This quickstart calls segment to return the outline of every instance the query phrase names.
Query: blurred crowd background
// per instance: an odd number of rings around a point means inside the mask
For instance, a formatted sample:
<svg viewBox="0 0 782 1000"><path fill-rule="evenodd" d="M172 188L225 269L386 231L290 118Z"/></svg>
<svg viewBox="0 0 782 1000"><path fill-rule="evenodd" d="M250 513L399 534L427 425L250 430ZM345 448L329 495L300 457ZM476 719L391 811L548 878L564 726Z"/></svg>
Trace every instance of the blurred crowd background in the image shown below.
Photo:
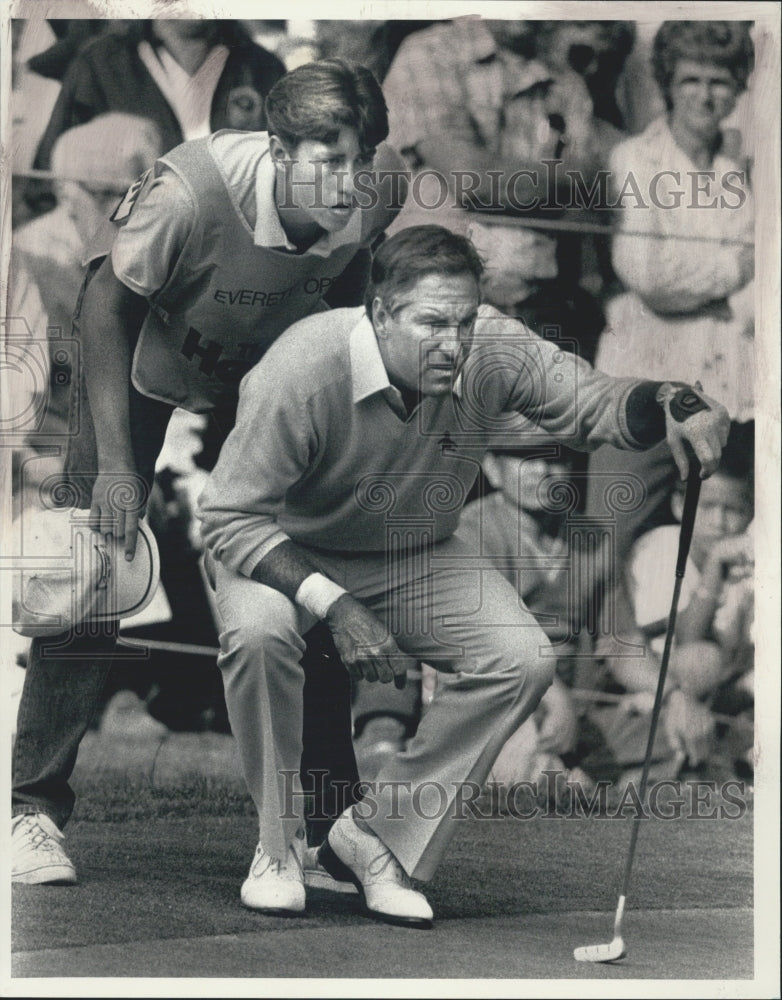
<svg viewBox="0 0 782 1000"><path fill-rule="evenodd" d="M678 639L654 765L664 777L686 772L752 778L753 687L752 542L754 465L753 382L753 71L757 42L751 22L485 21L475 18L452 21L178 21L12 20L13 231L6 332L15 346L42 360L47 376L19 374L19 390L29 392L30 435L15 459L15 503L21 509L58 466L72 413L70 321L81 284L83 257L94 229L156 158L179 143L222 128L264 129L264 96L283 72L317 58L340 58L368 66L384 86L394 144L421 183L392 228L433 221L469 233L487 263L484 299L611 374L695 380L729 407L734 424L722 470L705 486L683 602L687 632ZM463 523L482 550L507 566L524 554L527 566L507 573L558 645L559 678L539 710L503 751L492 777L504 786L555 769L567 780L628 780L642 760L673 569L681 495L670 461L657 449L640 457L605 449L590 457L541 448L490 453ZM99 724L113 731L228 730L219 674L214 665L215 625L192 512L214 450L202 418L179 411L161 458L149 515L162 551L163 587L142 620L126 622L123 634L154 643L144 666L116 667ZM362 776L369 777L385 754L401 750L436 692L436 676L424 664L405 694L357 690L353 715ZM612 531L604 532L608 483L640 481L647 486L637 504L608 510ZM454 170L477 174L480 196L491 190L494 211L454 195ZM639 212L615 204L628 175L659 196ZM534 175L512 192L491 185L491 173L524 171ZM688 171L710 172L696 197L719 203L711 210L693 208ZM608 184L593 199L575 198L570 170L588 191L604 171ZM435 172L446 178L449 198L440 206L429 188ZM558 482L572 488L572 503L553 502ZM553 159L562 165L555 177L544 166Z"/></svg>

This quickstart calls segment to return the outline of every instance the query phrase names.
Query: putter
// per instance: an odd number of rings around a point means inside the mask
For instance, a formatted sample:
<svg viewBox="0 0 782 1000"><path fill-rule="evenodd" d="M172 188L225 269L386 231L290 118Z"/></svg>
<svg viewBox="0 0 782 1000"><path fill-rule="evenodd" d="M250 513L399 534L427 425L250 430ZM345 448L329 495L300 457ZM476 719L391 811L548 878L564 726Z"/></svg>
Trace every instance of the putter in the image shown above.
<svg viewBox="0 0 782 1000"><path fill-rule="evenodd" d="M698 462L691 460L689 470L679 540L674 589L665 638L665 642L653 707L640 787L640 801L644 803L653 747L662 703L670 653L674 634L679 598L692 536L701 485ZM632 867L640 825L638 813L633 817L630 842L614 923L614 938L608 943L583 946L575 949L573 954L576 961L597 963L616 961L626 956L626 946L621 932ZM679 768L684 763L684 754L679 757Z"/></svg>

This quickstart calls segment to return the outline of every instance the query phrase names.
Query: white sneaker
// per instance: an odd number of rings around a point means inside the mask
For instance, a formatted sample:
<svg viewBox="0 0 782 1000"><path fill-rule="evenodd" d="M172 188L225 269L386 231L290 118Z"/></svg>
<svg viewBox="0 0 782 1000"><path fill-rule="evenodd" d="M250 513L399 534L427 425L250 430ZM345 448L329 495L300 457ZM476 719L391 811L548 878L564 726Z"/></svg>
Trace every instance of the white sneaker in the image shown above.
<svg viewBox="0 0 782 1000"><path fill-rule="evenodd" d="M305 909L305 891L302 861L303 841L297 838L289 847L284 862L271 857L259 842L247 879L242 885L240 897L243 904L249 908L272 914L282 915L301 914Z"/></svg>
<svg viewBox="0 0 782 1000"><path fill-rule="evenodd" d="M305 847L304 852L303 869L305 886L309 888L316 888L339 893L356 894L358 890L352 881L339 881L335 878L321 865L318 857L319 847Z"/></svg>
<svg viewBox="0 0 782 1000"><path fill-rule="evenodd" d="M12 821L12 882L18 884L75 884L77 880L75 868L62 847L63 835L51 818L42 813L16 815Z"/></svg>
<svg viewBox="0 0 782 1000"><path fill-rule="evenodd" d="M393 854L375 834L362 831L353 820L352 809L348 809L337 819L319 853L320 863L338 880L351 879L360 891L369 914L388 923L424 929L432 928L433 912L424 895L413 888L409 878Z"/></svg>

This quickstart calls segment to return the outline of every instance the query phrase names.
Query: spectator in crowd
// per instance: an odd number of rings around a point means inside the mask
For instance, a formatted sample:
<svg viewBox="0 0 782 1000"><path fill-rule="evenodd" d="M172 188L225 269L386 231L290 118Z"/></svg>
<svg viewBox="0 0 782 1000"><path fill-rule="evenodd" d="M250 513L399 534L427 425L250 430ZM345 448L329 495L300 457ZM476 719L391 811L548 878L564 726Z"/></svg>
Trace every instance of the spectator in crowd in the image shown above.
<svg viewBox="0 0 782 1000"><path fill-rule="evenodd" d="M40 290L34 277L24 263L20 262L10 277L8 289L8 313L0 325L4 363L8 371L14 370L15 377L4 382L3 420L13 419L12 425L17 433L38 431L46 425L46 406L51 368L47 338L47 317ZM34 456L28 445L12 451L15 483L22 467ZM15 517L23 501L22 491L18 490L13 495Z"/></svg>
<svg viewBox="0 0 782 1000"><path fill-rule="evenodd" d="M493 492L470 503L465 507L460 522L460 532L470 540L474 551L491 559L501 574L512 583L527 607L538 619L552 642L566 644L571 634L570 622L571 610L568 606L567 515L575 506L570 480L574 454L562 446L552 445L547 448L497 448L486 453L482 463L483 473Z"/></svg>
<svg viewBox="0 0 782 1000"><path fill-rule="evenodd" d="M55 37L54 42L44 50L37 53L29 59L28 66L33 72L47 78L61 82L74 58L85 45L106 33L123 33L130 22L115 19L61 18L47 18L47 23Z"/></svg>
<svg viewBox="0 0 782 1000"><path fill-rule="evenodd" d="M566 760L575 747L577 728L576 710L568 689L569 673L568 654L574 652L570 597L567 522L567 514L577 506L570 479L574 456L568 449L556 446L552 449L499 449L488 452L483 461L484 476L495 492L466 505L458 529L472 550L487 558L512 585L553 644L553 652L560 658L554 681L535 712L506 743L492 769L490 779L507 786L517 781L539 781L544 770L567 772Z"/></svg>
<svg viewBox="0 0 782 1000"><path fill-rule="evenodd" d="M26 185L23 178L31 169L40 138L48 122L60 89L60 83L44 77L30 69L31 58L44 50L56 36L47 22L40 20L32 21L14 17L11 21L11 51L10 55L11 87L7 102L12 138L10 165L13 171L13 182L11 186L11 228L22 225L36 214L26 200ZM47 208L54 202L51 196Z"/></svg>
<svg viewBox="0 0 782 1000"><path fill-rule="evenodd" d="M562 21L542 22L539 34L538 50L541 57L552 70L559 74L567 74L568 70L578 73L586 83L597 123L607 123L622 132L626 126L617 99L617 86L627 59L633 49L635 38L635 24L628 21ZM608 144L613 144L617 139L609 132L605 132Z"/></svg>
<svg viewBox="0 0 782 1000"><path fill-rule="evenodd" d="M553 679L554 666L545 635L506 580L492 568L471 573L462 562L471 556L455 531L491 429L518 416L536 423L539 432L587 450L608 439L618 447L642 448L667 435L679 454L687 440L704 463L704 476L714 471L727 431L725 409L686 388L679 396L695 396L700 410L680 423L654 401L655 386L642 380L612 380L479 301L481 261L470 242L438 225L407 229L386 240L374 255L365 309L342 309L311 316L286 332L243 382L237 421L199 503L222 623L220 665L246 780L259 814L260 839L240 896L245 905L263 911L301 913L307 904L301 871L302 817L286 777L297 772L301 755L302 635L315 620L325 619L350 675L374 682L398 682L416 660L432 663L439 671L438 691L409 748L385 765L358 810L348 809L337 819L318 855L326 868L360 885L369 914L390 922L428 928L433 914L425 898L409 885L409 877L431 879L446 850L460 813L451 809L466 782L483 783L504 742L532 713Z"/></svg>
<svg viewBox="0 0 782 1000"><path fill-rule="evenodd" d="M36 169L49 169L54 143L60 134L105 112L143 113L159 128L163 150L169 150L186 140L204 136L219 129L262 130L267 126L263 100L286 70L278 58L254 43L239 22L212 20L160 19L131 22L125 31L109 32L83 45L71 59L47 128L41 139L33 165ZM36 185L30 188L39 198L41 189Z"/></svg>
<svg viewBox="0 0 782 1000"><path fill-rule="evenodd" d="M431 21L396 20L384 21L375 21L363 19L359 21L339 20L325 20L316 22L317 37L322 56L340 58L361 63L371 69L376 78L382 82L401 43L408 35L431 25Z"/></svg>
<svg viewBox="0 0 782 1000"><path fill-rule="evenodd" d="M607 168L610 152L624 137L624 120L617 101L618 81L628 55L633 48L635 33L633 23L625 21L566 21L541 21L537 33L537 48L540 58L550 69L555 79L550 100L553 106L559 105L564 121L568 122L568 167L574 164L584 182L589 186L595 172ZM606 226L606 235L601 235L593 230L560 237L560 244L574 270L578 270L582 285L602 300L617 291L617 280L611 264L610 221L605 186L598 185L593 196L575 195L575 188L565 192L575 204L566 215L569 221ZM582 87L573 85L582 81L586 88L586 96Z"/></svg>
<svg viewBox="0 0 782 1000"><path fill-rule="evenodd" d="M60 179L55 183L57 207L12 231L12 273L15 277L23 267L38 286L46 318L44 329L53 327L57 337L51 343L51 350L57 350L57 338L70 337L72 317L84 276L84 265L91 239L108 214L122 199L129 186L150 167L163 151L157 129L147 118L123 113L109 113L62 133L55 142L52 154L52 170ZM47 457L27 470L25 487L41 482L50 473L62 468L62 453L68 428L71 379L60 366L47 391L46 426L36 430L35 446L45 448ZM50 453L50 445L59 446L57 456ZM55 436L49 439L42 436L47 430Z"/></svg>
<svg viewBox="0 0 782 1000"><path fill-rule="evenodd" d="M139 518L144 510L169 419L176 406L207 413L225 434L234 422L238 382L290 323L324 307L320 297L353 262L377 240L398 210L387 190L362 207L353 197L357 174L374 164L380 177L401 168L401 160L383 143L389 128L381 88L366 69L331 61L306 65L280 79L267 98L270 133L225 131L183 144L164 156L127 192L97 243L74 322L83 351L78 433L70 437L63 488L73 506L90 509L100 534L114 536L127 560L134 556ZM79 630L59 636L58 657L50 654L57 637L33 640L20 709L14 760L13 799L13 878L22 882L76 881L75 871L60 842L75 799L68 782L80 741L99 700L116 642L115 622L90 630ZM349 781L356 770L346 722L343 762ZM349 719L348 691L344 691L344 715Z"/></svg>
<svg viewBox="0 0 782 1000"><path fill-rule="evenodd" d="M482 285L483 299L507 315L520 319L531 329L542 336L554 337L560 341L564 350L573 350L586 360L593 364L598 338L605 324L603 312L596 298L580 286L569 261L562 259L557 238L542 228L536 228L527 220L514 220L505 215L474 213L469 218L468 234L485 263Z"/></svg>
<svg viewBox="0 0 782 1000"><path fill-rule="evenodd" d="M660 737L655 747L656 768L719 767L721 774L745 773L752 739L754 629L753 612L754 551L751 526L754 510L754 431L751 423L733 425L717 472L703 484L682 589L666 689ZM622 767L629 768L642 762L663 647L679 538L678 524L660 526L641 536L632 548L625 572L632 618L618 625L622 640L644 647L644 657L616 656L607 658L608 687L626 693L617 706L592 711L589 718L600 726L611 758ZM674 519L681 520L684 484L678 482L670 499Z"/></svg>
<svg viewBox="0 0 782 1000"><path fill-rule="evenodd" d="M414 32L402 41L383 84L390 112L391 142L422 175L418 198L411 199L397 223L400 228L411 221L437 221L464 232L466 221L456 207L475 199L492 205L544 202L568 169L580 170L587 182L598 166L605 163L606 141L596 133L591 99L582 78L569 68L557 75L536 58L536 23L524 20L502 21L462 18ZM481 180L471 195L455 176L457 171L474 171ZM542 161L555 158L562 159L561 174L553 182ZM435 170L443 180L423 174ZM528 169L533 176L518 175Z"/></svg>
<svg viewBox="0 0 782 1000"><path fill-rule="evenodd" d="M608 324L599 341L596 365L617 376L639 370L662 382L677 374L724 401L733 419L744 422L752 417L754 400L753 333L754 217L753 198L744 173L722 152L720 127L746 85L753 63L753 47L745 22L664 22L654 40L654 71L669 110L639 135L614 148L611 161L612 179L622 202L619 230L614 241L613 262L626 291L608 304ZM668 500L677 473L669 455L658 449L633 455L604 448L591 457L588 508L594 515L606 514L605 484L625 474L644 484L645 495L631 512L616 514L615 565L621 566L634 539L643 531L669 519Z"/></svg>

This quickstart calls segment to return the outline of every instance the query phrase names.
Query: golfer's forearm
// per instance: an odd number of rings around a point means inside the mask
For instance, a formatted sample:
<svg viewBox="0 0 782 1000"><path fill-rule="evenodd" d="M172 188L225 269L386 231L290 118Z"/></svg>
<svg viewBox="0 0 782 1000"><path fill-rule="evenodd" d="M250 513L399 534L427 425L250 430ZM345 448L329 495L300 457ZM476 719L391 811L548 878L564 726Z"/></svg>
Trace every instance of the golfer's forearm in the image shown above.
<svg viewBox="0 0 782 1000"><path fill-rule="evenodd" d="M256 581L279 591L294 602L299 589L306 579L314 574L320 574L319 569L313 564L304 551L292 541L286 540L277 545L266 554L253 569L251 576Z"/></svg>
<svg viewBox="0 0 782 1000"><path fill-rule="evenodd" d="M86 289L79 316L86 382L91 414L94 424L100 469L111 471L112 465L125 467L134 465L130 431L129 398L131 363L131 343L141 323L146 303L119 283L114 276L107 257Z"/></svg>

